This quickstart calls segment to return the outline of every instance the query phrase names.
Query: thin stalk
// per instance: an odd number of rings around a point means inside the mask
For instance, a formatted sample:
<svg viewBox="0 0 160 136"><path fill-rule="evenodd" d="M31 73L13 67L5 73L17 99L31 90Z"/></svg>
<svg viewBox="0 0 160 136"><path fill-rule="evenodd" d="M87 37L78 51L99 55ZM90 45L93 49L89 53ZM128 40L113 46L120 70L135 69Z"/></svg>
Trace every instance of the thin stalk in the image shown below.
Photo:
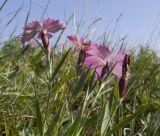
<svg viewBox="0 0 160 136"><path fill-rule="evenodd" d="M107 126L105 131L103 135L104 136L106 135L110 122L114 116L116 111L117 111L118 108L121 104L123 100L124 99L120 99L119 103L118 103L114 105L113 106L111 109L110 115L111 115L108 122L107 121Z"/></svg>
<svg viewBox="0 0 160 136"><path fill-rule="evenodd" d="M123 105L120 105L119 108L119 121L123 116ZM119 131L119 136L123 136L123 130L122 127Z"/></svg>
<svg viewBox="0 0 160 136"><path fill-rule="evenodd" d="M135 123L135 119L133 119L133 121L131 123L131 136L134 135L134 129ZM136 95L134 96L133 107L133 113L135 113L136 109Z"/></svg>
<svg viewBox="0 0 160 136"><path fill-rule="evenodd" d="M0 7L0 11L1 11L7 2L9 0L5 0Z"/></svg>
<svg viewBox="0 0 160 136"><path fill-rule="evenodd" d="M47 103L45 113L44 121L46 121L47 114L50 101L51 89L52 89L52 85L51 82L48 86L48 90ZM50 79L52 75L52 67L50 53L48 56L47 54L48 60L49 71L48 76L49 78L47 79Z"/></svg>

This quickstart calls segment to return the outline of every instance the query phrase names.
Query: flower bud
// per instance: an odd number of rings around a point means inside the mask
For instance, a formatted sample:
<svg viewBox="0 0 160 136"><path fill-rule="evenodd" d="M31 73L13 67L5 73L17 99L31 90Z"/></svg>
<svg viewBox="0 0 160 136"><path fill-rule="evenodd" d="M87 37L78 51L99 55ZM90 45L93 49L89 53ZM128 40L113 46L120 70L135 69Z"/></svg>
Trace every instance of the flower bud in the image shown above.
<svg viewBox="0 0 160 136"><path fill-rule="evenodd" d="M108 61L104 67L103 67L100 79L103 79L107 72L108 73L109 72L109 68Z"/></svg>
<svg viewBox="0 0 160 136"><path fill-rule="evenodd" d="M123 97L126 93L126 89L128 82L128 81L130 74L130 55L128 55L126 54L123 61L122 70L122 76L119 82L119 93L120 97Z"/></svg>
<svg viewBox="0 0 160 136"><path fill-rule="evenodd" d="M49 41L49 39L47 31L48 30L44 30L40 33L41 37L41 38L43 45L47 52L48 54Z"/></svg>

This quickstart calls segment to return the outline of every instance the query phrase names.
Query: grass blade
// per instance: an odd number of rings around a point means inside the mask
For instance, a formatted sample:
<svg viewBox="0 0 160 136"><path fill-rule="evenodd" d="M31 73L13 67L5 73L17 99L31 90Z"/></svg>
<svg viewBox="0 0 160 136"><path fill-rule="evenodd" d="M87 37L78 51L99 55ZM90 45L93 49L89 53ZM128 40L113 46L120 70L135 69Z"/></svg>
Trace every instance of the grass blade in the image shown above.
<svg viewBox="0 0 160 136"><path fill-rule="evenodd" d="M145 112L145 111L150 109L152 105L151 104L147 106L144 106L140 108L133 114L123 118L117 125L113 126L113 127L107 134L107 136L111 135L112 133L118 131L120 129L129 122L133 119L137 118L137 117Z"/></svg>
<svg viewBox="0 0 160 136"><path fill-rule="evenodd" d="M58 72L61 68L65 61L71 49L71 47L64 55L55 69L53 74L52 75L50 81L52 85L53 83L53 81L55 77L58 73Z"/></svg>
<svg viewBox="0 0 160 136"><path fill-rule="evenodd" d="M55 46L54 44L53 49L55 49L57 47L58 43L61 38L62 34L63 34L65 29L63 30L62 30L56 41ZM73 13L68 20L66 24L68 25L68 24L72 18L73 17Z"/></svg>
<svg viewBox="0 0 160 136"><path fill-rule="evenodd" d="M36 96L35 106L36 110L37 124L37 125L39 132L40 136L44 135L43 134L43 126L42 117L40 109L39 102Z"/></svg>
<svg viewBox="0 0 160 136"><path fill-rule="evenodd" d="M104 134L108 123L107 123L109 120L110 115L109 110L109 102L107 102L105 108L102 122L101 131L101 135L103 136Z"/></svg>
<svg viewBox="0 0 160 136"><path fill-rule="evenodd" d="M76 85L72 91L72 96L76 96L79 92L84 86L85 82L90 71L90 69L87 69L87 71L83 73L79 80L78 81Z"/></svg>
<svg viewBox="0 0 160 136"><path fill-rule="evenodd" d="M0 7L0 11L1 11L7 2L9 0L5 0L1 6Z"/></svg>

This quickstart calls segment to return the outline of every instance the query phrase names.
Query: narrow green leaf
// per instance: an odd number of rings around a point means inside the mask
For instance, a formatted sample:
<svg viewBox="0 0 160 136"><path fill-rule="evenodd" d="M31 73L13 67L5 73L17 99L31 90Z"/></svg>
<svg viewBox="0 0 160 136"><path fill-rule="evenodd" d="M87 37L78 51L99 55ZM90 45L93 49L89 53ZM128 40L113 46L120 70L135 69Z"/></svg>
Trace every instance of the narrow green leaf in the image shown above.
<svg viewBox="0 0 160 136"><path fill-rule="evenodd" d="M52 75L50 81L52 85L53 83L53 81L58 72L64 63L64 62L66 59L71 49L71 47L64 55L57 66L56 67Z"/></svg>
<svg viewBox="0 0 160 136"><path fill-rule="evenodd" d="M113 126L113 127L107 134L107 136L111 135L112 133L117 131L123 127L124 126L131 121L131 120L136 118L150 108L151 108L151 104L147 106L144 106L140 108L133 114L123 118L117 125Z"/></svg>
<svg viewBox="0 0 160 136"><path fill-rule="evenodd" d="M44 135L43 134L43 126L42 117L39 104L37 97L36 98L35 103L36 113L37 121L37 125L39 132L40 136Z"/></svg>
<svg viewBox="0 0 160 136"><path fill-rule="evenodd" d="M90 71L90 69L87 69L87 71L83 73L79 80L78 81L76 85L72 91L72 95L75 96L76 96L83 87L87 78L88 75Z"/></svg>
<svg viewBox="0 0 160 136"><path fill-rule="evenodd" d="M116 79L114 90L114 98L117 103L119 100L119 90L118 83L118 79Z"/></svg>
<svg viewBox="0 0 160 136"><path fill-rule="evenodd" d="M48 97L47 102L45 115L45 119L43 120L46 120L47 113L48 111L48 107L50 102L50 98L51 90L53 87L54 79L55 77L58 73L65 61L66 60L69 53L71 49L71 47L63 56L59 63L59 65L58 63L50 79L51 86L50 87L48 90Z"/></svg>
<svg viewBox="0 0 160 136"><path fill-rule="evenodd" d="M50 5L51 0L48 0L46 5L44 9L42 14L41 19L42 20L46 13L49 5Z"/></svg>
<svg viewBox="0 0 160 136"><path fill-rule="evenodd" d="M7 29L8 25L10 25L13 20L14 20L21 10L22 10L23 6L24 3L22 3L20 8L17 9L15 13L7 23L3 26L0 28L4 28L3 31L6 29Z"/></svg>
<svg viewBox="0 0 160 136"><path fill-rule="evenodd" d="M108 124L109 119L110 115L109 108L109 102L107 102L105 108L102 122L101 131L101 135L103 136L104 133Z"/></svg>
<svg viewBox="0 0 160 136"><path fill-rule="evenodd" d="M8 121L7 123L6 119L4 119L4 123L5 131L6 136L9 136L9 130Z"/></svg>
<svg viewBox="0 0 160 136"><path fill-rule="evenodd" d="M60 114L59 112L56 116L57 117L53 116L53 118L49 126L49 129L48 127L46 134L45 132L45 136L52 136L53 134L53 130L55 126L58 121Z"/></svg>
<svg viewBox="0 0 160 136"><path fill-rule="evenodd" d="M80 122L80 114L78 114L72 125L69 127L66 133L66 136L74 136L75 132L78 127L78 123Z"/></svg>
<svg viewBox="0 0 160 136"><path fill-rule="evenodd" d="M2 56L0 56L0 60L4 59L13 55L17 55L21 54L21 51L17 51L17 52L12 53Z"/></svg>
<svg viewBox="0 0 160 136"><path fill-rule="evenodd" d="M97 83L97 79L94 83L95 73L95 71L94 71L89 81L89 92L91 92L94 88Z"/></svg>
<svg viewBox="0 0 160 136"><path fill-rule="evenodd" d="M87 119L88 118L82 118L80 113L79 113L73 123L69 128L66 133L66 136L82 136L80 135L84 126Z"/></svg>
<svg viewBox="0 0 160 136"><path fill-rule="evenodd" d="M24 136L29 136L27 133L26 124L25 122L22 133Z"/></svg>
<svg viewBox="0 0 160 136"><path fill-rule="evenodd" d="M1 11L7 2L9 0L5 0L0 7L0 11Z"/></svg>
<svg viewBox="0 0 160 136"><path fill-rule="evenodd" d="M60 105L59 106L61 110L62 111L58 112L55 116L54 114L53 116L50 123L48 128L45 134L45 136L53 136L53 132L55 136L56 134L55 130L56 131L58 131L59 127L58 129L59 126L56 124L60 124L58 123L62 121L61 120L62 113L64 110L64 106Z"/></svg>
<svg viewBox="0 0 160 136"><path fill-rule="evenodd" d="M59 35L57 40L56 41L56 42L53 48L54 49L57 47L58 43L61 38L62 34L63 34L65 29L61 31L60 35ZM73 16L73 13L68 20L66 24L68 25L68 23L69 23Z"/></svg>
<svg viewBox="0 0 160 136"><path fill-rule="evenodd" d="M109 115L108 113L109 117L107 117L107 119L105 123L106 123L106 125L105 129L103 133L103 136L106 136L107 131L109 127L109 125L114 116L116 111L119 106L120 106L121 102L115 101L114 100L114 91L109 100L108 107L109 105Z"/></svg>

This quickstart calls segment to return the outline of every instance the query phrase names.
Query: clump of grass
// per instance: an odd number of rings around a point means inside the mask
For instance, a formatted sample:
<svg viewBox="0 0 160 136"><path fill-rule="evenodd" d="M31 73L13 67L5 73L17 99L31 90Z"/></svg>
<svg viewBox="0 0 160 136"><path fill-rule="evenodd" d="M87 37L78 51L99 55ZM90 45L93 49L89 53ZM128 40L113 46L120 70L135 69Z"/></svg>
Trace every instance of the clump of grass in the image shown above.
<svg viewBox="0 0 160 136"><path fill-rule="evenodd" d="M159 59L156 53L148 48L144 47L135 55L131 48L130 54L132 54L131 65L131 72L132 74L127 89L127 93L123 98L119 98L118 80L110 74L100 84L95 77L94 71L84 67L80 74L77 71L77 65L78 57L75 53L72 48L63 48L60 52L57 48L64 31L62 31L54 45L51 56L49 56L40 48L29 46L24 51L24 47L16 37L4 43L4 46L0 50L0 133L3 135L45 135L49 136L56 135L78 136L83 135L98 135L102 136L117 135L121 136L122 135L158 135L160 132L160 116L159 85L160 78ZM66 40L64 46L69 44ZM78 24L79 28L82 24Z"/></svg>
<svg viewBox="0 0 160 136"><path fill-rule="evenodd" d="M46 55L41 50L34 47L29 47L25 53L16 53L16 55L11 55L12 53L21 51L22 47L20 42L14 39L5 44L1 49L0 55L5 57L1 57L1 72L0 77L1 87L1 105L1 133L8 135L15 134L19 135L23 134L42 135L110 135L113 133L118 135L127 134L148 134L155 133L155 135L159 133L159 121L158 123L159 115L159 101L158 97L159 77L159 59L154 52L147 48L142 48L137 56L132 55L132 74L127 91L127 94L123 100L119 99L118 82L113 76L109 76L100 86L94 77L94 73L88 69L84 70L81 75L77 75L76 65L75 67L76 59L73 50L65 50L53 54L53 69L51 78L49 78L49 70ZM152 115L153 116L158 118L154 123ZM154 124L154 129L150 126ZM49 88L51 92L47 92Z"/></svg>

